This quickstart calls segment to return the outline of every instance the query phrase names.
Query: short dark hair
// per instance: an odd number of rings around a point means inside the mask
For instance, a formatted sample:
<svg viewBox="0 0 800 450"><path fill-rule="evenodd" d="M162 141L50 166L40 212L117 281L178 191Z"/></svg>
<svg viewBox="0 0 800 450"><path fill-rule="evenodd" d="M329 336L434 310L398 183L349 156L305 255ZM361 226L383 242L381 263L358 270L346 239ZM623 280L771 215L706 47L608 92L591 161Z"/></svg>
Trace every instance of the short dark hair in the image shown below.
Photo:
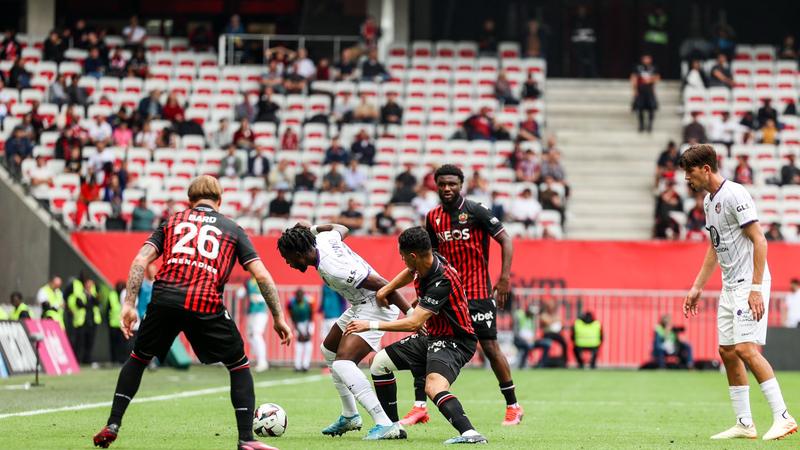
<svg viewBox="0 0 800 450"><path fill-rule="evenodd" d="M680 168L687 171L695 167L700 167L707 165L711 168L712 172L717 172L718 168L717 155L713 147L709 144L697 144L689 147L681 156L679 162Z"/></svg>
<svg viewBox="0 0 800 450"><path fill-rule="evenodd" d="M291 253L306 253L315 247L316 243L316 238L309 228L299 224L298 224L293 227L288 229L283 232L277 243L279 251L283 255Z"/></svg>
<svg viewBox="0 0 800 450"><path fill-rule="evenodd" d="M407 229L401 233L398 239L400 250L405 253L416 252L426 252L432 249L430 238L426 230L419 226L415 226Z"/></svg>
<svg viewBox="0 0 800 450"><path fill-rule="evenodd" d="M12 292L10 297L11 301L17 300L22 301L23 299L21 292L15 291L13 292Z"/></svg>
<svg viewBox="0 0 800 450"><path fill-rule="evenodd" d="M462 184L464 180L464 174L462 170L458 167L452 164L445 164L440 167L435 171L434 176L434 180L438 180L439 176L452 175L457 176Z"/></svg>

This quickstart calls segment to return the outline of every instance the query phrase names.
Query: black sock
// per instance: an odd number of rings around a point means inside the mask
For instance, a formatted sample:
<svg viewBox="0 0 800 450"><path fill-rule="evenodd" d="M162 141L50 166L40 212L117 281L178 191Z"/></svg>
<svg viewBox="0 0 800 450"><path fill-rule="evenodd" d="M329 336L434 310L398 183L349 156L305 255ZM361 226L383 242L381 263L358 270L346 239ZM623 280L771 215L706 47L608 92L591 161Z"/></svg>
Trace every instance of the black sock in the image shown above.
<svg viewBox="0 0 800 450"><path fill-rule="evenodd" d="M393 373L382 375L372 375L376 394L384 411L392 422L396 422L399 420L397 406L397 388L396 379Z"/></svg>
<svg viewBox="0 0 800 450"><path fill-rule="evenodd" d="M446 390L437 394L433 399L434 402L445 417L458 431L461 434L469 430L474 429L471 423L465 413L461 404L457 398Z"/></svg>
<svg viewBox="0 0 800 450"><path fill-rule="evenodd" d="M506 400L507 405L513 405L517 403L515 392L515 386L512 379L507 382L504 382L499 384L501 392Z"/></svg>
<svg viewBox="0 0 800 450"><path fill-rule="evenodd" d="M137 392L144 372L149 362L131 353L131 355L121 369L119 375L114 397L112 403L111 413L106 425L116 424L121 425L122 418L129 404Z"/></svg>
<svg viewBox="0 0 800 450"><path fill-rule="evenodd" d="M423 374L419 376L415 376L414 381L414 385L415 401L420 402L427 402L427 396L425 392L425 375Z"/></svg>
<svg viewBox="0 0 800 450"><path fill-rule="evenodd" d="M234 408L239 436L239 440L246 441L253 441L253 419L255 404L254 384L251 372L250 373L248 360L245 358L238 362L228 366L230 377L230 382L231 388L230 392L232 404Z"/></svg>

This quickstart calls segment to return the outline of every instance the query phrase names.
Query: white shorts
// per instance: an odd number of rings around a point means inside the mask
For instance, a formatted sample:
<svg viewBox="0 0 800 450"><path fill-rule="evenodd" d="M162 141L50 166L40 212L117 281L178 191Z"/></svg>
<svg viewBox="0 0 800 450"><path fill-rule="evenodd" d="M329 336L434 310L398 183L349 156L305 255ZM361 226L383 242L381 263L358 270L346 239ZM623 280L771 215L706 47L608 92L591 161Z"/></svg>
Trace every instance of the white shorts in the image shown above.
<svg viewBox="0 0 800 450"><path fill-rule="evenodd" d="M383 308L371 303L366 304L350 306L339 318L336 323L343 332L345 331L348 323L352 320L375 320L388 322L396 320L399 315L399 309L393 305L388 308ZM364 331L366 332L354 333L359 336L377 352L381 350L381 342L384 332L382 331Z"/></svg>
<svg viewBox="0 0 800 450"><path fill-rule="evenodd" d="M760 321L756 322L752 317L748 302L750 291L750 285L746 284L730 289L723 289L719 300L717 324L718 324L719 345L724 346L735 345L741 343L754 343L765 346L766 342L771 280L762 280L762 295L764 303L764 314Z"/></svg>

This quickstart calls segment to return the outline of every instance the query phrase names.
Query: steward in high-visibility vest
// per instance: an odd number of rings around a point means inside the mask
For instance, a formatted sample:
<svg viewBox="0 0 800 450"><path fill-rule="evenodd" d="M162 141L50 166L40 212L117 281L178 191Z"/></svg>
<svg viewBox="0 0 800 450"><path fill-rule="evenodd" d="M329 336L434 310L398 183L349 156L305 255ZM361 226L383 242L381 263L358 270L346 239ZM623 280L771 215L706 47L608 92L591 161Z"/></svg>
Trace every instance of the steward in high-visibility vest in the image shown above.
<svg viewBox="0 0 800 450"><path fill-rule="evenodd" d="M17 321L23 319L27 319L31 318L29 309L27 305L23 302L22 294L18 292L13 292L11 295L11 302L14 307L14 309L11 314L10 319Z"/></svg>
<svg viewBox="0 0 800 450"><path fill-rule="evenodd" d="M9 320L9 317L7 313L4 308L0 307L0 320Z"/></svg>
<svg viewBox="0 0 800 450"><path fill-rule="evenodd" d="M112 362L124 363L128 355L127 346L121 328L121 294L125 289L125 282L118 282L115 289L109 289L107 298L108 300L107 319L109 328L109 339Z"/></svg>
<svg viewBox="0 0 800 450"><path fill-rule="evenodd" d="M72 315L72 322L73 330L71 342L79 363L89 364L93 361L91 355L97 327L102 321L102 317L97 300L97 292L94 281L82 275L79 279L73 280L70 293L67 298L67 305ZM91 309L92 317L87 321L87 309Z"/></svg>
<svg viewBox="0 0 800 450"><path fill-rule="evenodd" d="M592 369L596 368L596 363L599 350L603 340L601 323L595 319L591 312L585 312L582 316L575 320L572 331L573 345L574 354L580 369L584 367L583 353L587 351L591 353L590 366Z"/></svg>
<svg viewBox="0 0 800 450"><path fill-rule="evenodd" d="M42 308L42 319L46 319L53 320L59 323L62 329L64 329L64 303L63 294L61 290L61 277L53 277L49 282L40 288L37 294L37 300Z"/></svg>

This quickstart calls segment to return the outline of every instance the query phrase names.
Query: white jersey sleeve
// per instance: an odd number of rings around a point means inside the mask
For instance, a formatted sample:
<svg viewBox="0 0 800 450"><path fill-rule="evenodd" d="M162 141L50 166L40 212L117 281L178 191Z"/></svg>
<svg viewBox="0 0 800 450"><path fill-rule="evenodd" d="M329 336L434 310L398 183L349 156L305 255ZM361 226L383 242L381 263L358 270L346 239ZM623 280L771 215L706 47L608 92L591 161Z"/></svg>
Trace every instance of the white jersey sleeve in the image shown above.
<svg viewBox="0 0 800 450"><path fill-rule="evenodd" d="M317 234L317 246L320 252L319 271L325 281L336 290L359 289L372 270L370 266L359 256L352 251L342 240L341 235L336 231L330 231Z"/></svg>

